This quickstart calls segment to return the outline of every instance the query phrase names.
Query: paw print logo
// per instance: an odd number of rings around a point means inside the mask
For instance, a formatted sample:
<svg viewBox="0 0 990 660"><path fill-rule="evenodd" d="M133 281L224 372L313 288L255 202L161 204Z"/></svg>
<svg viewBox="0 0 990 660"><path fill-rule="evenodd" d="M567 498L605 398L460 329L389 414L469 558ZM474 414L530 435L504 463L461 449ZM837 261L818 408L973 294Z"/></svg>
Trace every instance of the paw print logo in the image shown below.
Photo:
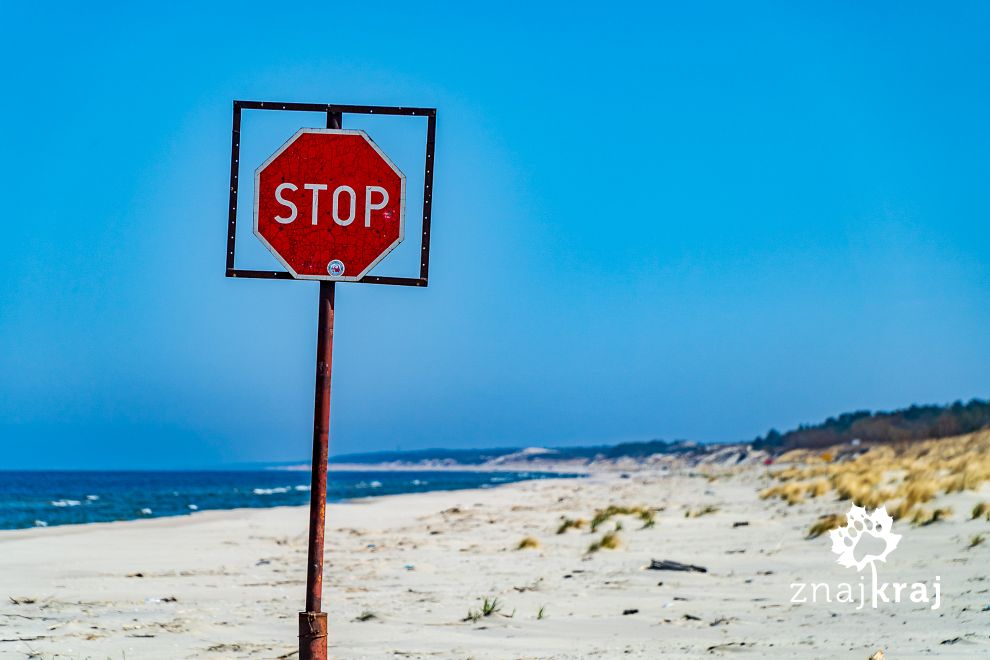
<svg viewBox="0 0 990 660"><path fill-rule="evenodd" d="M830 531L829 535L832 542L832 551L839 556L837 562L844 567L855 567L859 572L869 564L875 571L875 561L886 561L887 557L898 545L902 535L892 533L893 520L883 506L876 509L868 516L865 508L853 505L847 515L847 525ZM862 542L866 548L866 552L857 552Z"/></svg>

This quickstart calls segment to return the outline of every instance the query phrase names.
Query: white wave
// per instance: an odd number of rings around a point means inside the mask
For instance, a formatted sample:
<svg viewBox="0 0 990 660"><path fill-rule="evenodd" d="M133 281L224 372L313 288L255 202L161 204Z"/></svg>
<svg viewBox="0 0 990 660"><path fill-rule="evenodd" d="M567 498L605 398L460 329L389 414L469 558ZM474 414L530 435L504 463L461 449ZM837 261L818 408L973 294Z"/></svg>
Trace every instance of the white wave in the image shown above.
<svg viewBox="0 0 990 660"><path fill-rule="evenodd" d="M48 523L42 520L35 520L33 524L37 527L47 527Z"/></svg>
<svg viewBox="0 0 990 660"><path fill-rule="evenodd" d="M52 506L61 507L71 507L78 506L82 503L78 500L63 499L50 502Z"/></svg>
<svg viewBox="0 0 990 660"><path fill-rule="evenodd" d="M144 515L152 515L153 511L149 508L143 508L139 511Z"/></svg>
<svg viewBox="0 0 990 660"><path fill-rule="evenodd" d="M189 504L188 507L190 510L195 511L199 509L198 505L193 504Z"/></svg>
<svg viewBox="0 0 990 660"><path fill-rule="evenodd" d="M289 487L278 487L274 488L257 488L253 489L253 494L258 495L269 495L274 494L285 493L289 491Z"/></svg>
<svg viewBox="0 0 990 660"><path fill-rule="evenodd" d="M371 488L379 488L382 486L381 482L377 481L373 481L369 484Z"/></svg>
<svg viewBox="0 0 990 660"><path fill-rule="evenodd" d="M89 501L96 501L100 499L101 498L97 495L87 495L86 498Z"/></svg>
<svg viewBox="0 0 990 660"><path fill-rule="evenodd" d="M424 480L415 479L410 483L415 486L426 485L428 484L428 482Z"/></svg>
<svg viewBox="0 0 990 660"><path fill-rule="evenodd" d="M310 491L311 487L307 485L298 485L293 488L297 491Z"/></svg>

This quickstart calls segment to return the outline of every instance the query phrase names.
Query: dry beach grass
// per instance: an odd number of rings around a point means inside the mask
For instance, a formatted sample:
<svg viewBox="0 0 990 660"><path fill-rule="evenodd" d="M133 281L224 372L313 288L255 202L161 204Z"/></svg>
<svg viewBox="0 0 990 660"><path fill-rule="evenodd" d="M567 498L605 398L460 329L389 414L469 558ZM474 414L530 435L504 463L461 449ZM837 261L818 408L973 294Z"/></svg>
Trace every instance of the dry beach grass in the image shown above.
<svg viewBox="0 0 990 660"><path fill-rule="evenodd" d="M922 507L940 496L966 492L979 492L990 480L990 432L982 431L953 438L868 447L834 447L823 452L791 451L779 458L778 465L786 465L770 471L770 478L780 482L761 491L761 498L779 498L791 505L803 502L808 498L820 498L833 491L839 501L847 501L871 509L885 505L894 520L907 520L916 525L932 524L954 515L952 507ZM990 504L981 502L974 505L973 519L990 513Z"/></svg>

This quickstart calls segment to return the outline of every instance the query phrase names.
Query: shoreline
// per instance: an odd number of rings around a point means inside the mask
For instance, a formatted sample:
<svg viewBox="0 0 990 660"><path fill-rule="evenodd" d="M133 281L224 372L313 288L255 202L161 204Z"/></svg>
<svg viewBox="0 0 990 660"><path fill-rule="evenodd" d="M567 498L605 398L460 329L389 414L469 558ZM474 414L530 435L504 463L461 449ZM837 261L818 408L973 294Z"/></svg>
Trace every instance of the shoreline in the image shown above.
<svg viewBox="0 0 990 660"><path fill-rule="evenodd" d="M327 465L329 472L339 471L344 472L450 472L503 472L549 474L589 474L594 471L586 464L552 464L535 466L526 464L434 465L425 465L390 463L379 464L343 463L335 464L331 463ZM293 472L310 470L309 465L304 468L300 467L270 468L272 470Z"/></svg>
<svg viewBox="0 0 990 660"><path fill-rule="evenodd" d="M5 529L0 529L0 543L4 542L6 536L17 533L24 538L30 537L29 532L37 532L41 535L49 534L55 530L80 529L115 526L129 524L149 524L162 521L198 521L201 517L207 522L239 517L257 511L309 509L308 499L305 503L288 505L278 504L267 506L244 506L225 508L203 509L175 514L114 520L57 524ZM327 501L328 512L331 506L350 505L362 505L383 499L456 492L469 493L477 491L482 492L512 486L533 480L522 480L513 482L497 483L484 488L463 488L441 489L370 495ZM553 481L586 477L591 475L587 474L577 477L563 476L545 477L537 481ZM548 475L557 473L543 472ZM569 474L562 472L558 474Z"/></svg>

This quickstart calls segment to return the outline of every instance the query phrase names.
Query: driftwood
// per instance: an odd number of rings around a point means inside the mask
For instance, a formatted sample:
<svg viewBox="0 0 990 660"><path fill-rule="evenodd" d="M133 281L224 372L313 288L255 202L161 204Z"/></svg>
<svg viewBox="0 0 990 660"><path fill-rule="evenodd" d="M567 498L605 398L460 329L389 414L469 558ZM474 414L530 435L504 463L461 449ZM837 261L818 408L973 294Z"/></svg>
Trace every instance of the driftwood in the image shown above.
<svg viewBox="0 0 990 660"><path fill-rule="evenodd" d="M690 564L686 564L670 560L651 560L649 567L650 570L664 570L675 571L696 572L707 573L707 568Z"/></svg>

